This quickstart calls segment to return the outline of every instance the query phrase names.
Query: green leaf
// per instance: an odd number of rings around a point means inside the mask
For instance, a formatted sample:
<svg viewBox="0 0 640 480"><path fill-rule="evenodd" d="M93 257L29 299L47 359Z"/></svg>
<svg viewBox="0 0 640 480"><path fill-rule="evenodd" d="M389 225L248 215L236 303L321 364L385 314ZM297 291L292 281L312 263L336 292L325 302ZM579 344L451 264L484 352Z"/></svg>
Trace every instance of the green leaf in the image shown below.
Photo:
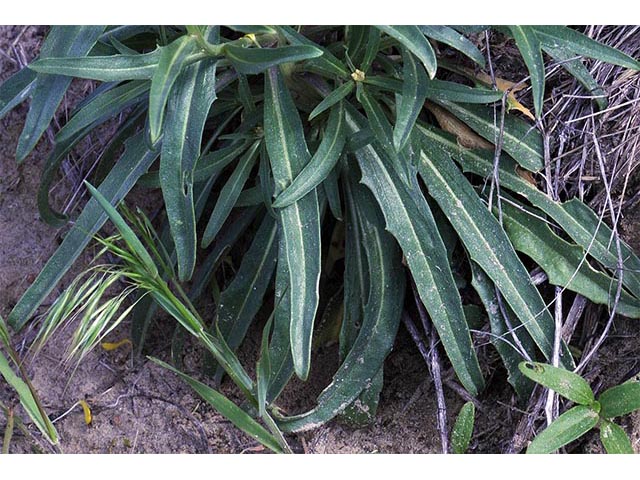
<svg viewBox="0 0 640 480"><path fill-rule="evenodd" d="M230 222L222 229L222 233L217 239L211 251L201 263L193 276L192 285L189 291L189 297L192 302L196 302L205 292L211 282L219 263L222 258L236 243L241 236L252 223L259 210L258 208L251 207L244 210Z"/></svg>
<svg viewBox="0 0 640 480"><path fill-rule="evenodd" d="M266 401L271 404L279 396L293 374L294 370L290 336L291 322L291 303L290 274L287 260L285 240L282 235L279 231L278 260L276 272L274 299L274 322L271 340L269 347L271 372L269 376L270 382Z"/></svg>
<svg viewBox="0 0 640 480"><path fill-rule="evenodd" d="M150 83L146 81L131 81L117 86L95 97L74 114L71 118L56 135L56 143L64 142L71 140L79 134L77 133L86 127L91 126L92 129L99 124L107 120L131 105L138 102L148 91L150 87Z"/></svg>
<svg viewBox="0 0 640 480"><path fill-rule="evenodd" d="M522 373L532 380L554 391L560 395L576 403L583 405L592 405L595 400L594 394L589 385L582 377L570 371L550 365L536 362L522 362L519 366Z"/></svg>
<svg viewBox="0 0 640 480"><path fill-rule="evenodd" d="M151 80L159 63L163 47L159 47L153 51L146 54L97 56L78 58L53 58L39 59L28 66L40 73L54 74L99 80L107 82L133 80ZM205 53L197 52L190 56L186 63L192 63L207 57Z"/></svg>
<svg viewBox="0 0 640 480"><path fill-rule="evenodd" d="M640 382L636 381L631 381L608 389L601 394L598 399L601 405L600 415L604 418L613 418L625 415L640 409Z"/></svg>
<svg viewBox="0 0 640 480"><path fill-rule="evenodd" d="M380 370L386 357L392 348L400 322L404 297L405 278L401 263L401 256L395 240L385 231L384 220L370 194L360 186L354 185L358 199L356 203L363 228L363 245L367 252L368 269L371 275L369 297L363 319L363 324L355 341L329 385L318 397L317 406L308 412L291 417L278 419L278 425L285 431L295 432L311 429L328 421L340 413L369 386Z"/></svg>
<svg viewBox="0 0 640 480"><path fill-rule="evenodd" d="M542 49L548 54L578 81L587 90L588 94L594 96L594 100L601 111L608 106L607 92L600 86L580 59L575 59L576 55L572 52L563 47L547 45L542 45Z"/></svg>
<svg viewBox="0 0 640 480"><path fill-rule="evenodd" d="M609 421L603 420L600 425L600 439L608 454L633 454L635 453L629 437L621 427Z"/></svg>
<svg viewBox="0 0 640 480"><path fill-rule="evenodd" d="M512 116L506 115L503 136L503 149L517 161L523 168L535 172L542 168L544 159L542 138L539 132L522 120ZM493 144L498 140L500 125L496 125L493 110L488 107L479 106L468 104L458 104L447 101L435 101L461 120L477 133Z"/></svg>
<svg viewBox="0 0 640 480"><path fill-rule="evenodd" d="M348 96L353 90L355 86L354 81L349 81L334 90L323 99L314 109L310 114L308 119L310 121Z"/></svg>
<svg viewBox="0 0 640 480"><path fill-rule="evenodd" d="M525 327L548 360L552 358L554 341L554 321L537 289L531 282L528 272L518 257L499 223L482 202L471 185L445 152L432 147L428 140L423 143L424 150L421 156L418 169L432 196L444 212L450 212L448 217L468 251L470 256L487 274L502 293L506 301L518 315ZM563 361L568 367L572 363L570 356Z"/></svg>
<svg viewBox="0 0 640 480"><path fill-rule="evenodd" d="M572 408L561 415L553 422L532 441L526 451L527 454L547 454L555 452L555 451L580 437L595 427L599 419L598 413L589 406L579 405Z"/></svg>
<svg viewBox="0 0 640 480"><path fill-rule="evenodd" d="M323 191L326 196L331 212L336 219L340 221L343 220L340 191L338 181L340 173L340 165L336 165L329 173L325 180L322 183L322 187Z"/></svg>
<svg viewBox="0 0 640 480"><path fill-rule="evenodd" d="M239 347L251 323L262 306L263 300L276 266L278 246L278 232L276 220L270 216L266 216L263 221L243 259L239 269L230 285L221 294L217 310L217 324L220 332L231 349L235 350Z"/></svg>
<svg viewBox="0 0 640 480"><path fill-rule="evenodd" d="M190 66L178 77L168 100L165 131L163 137L160 164L159 177L171 232L176 251L178 268L178 276L181 281L190 280L195 266L197 242L194 197L194 172L200 156L203 132L211 106L217 97L215 87L216 67L218 63L214 60L206 60Z"/></svg>
<svg viewBox="0 0 640 480"><path fill-rule="evenodd" d="M247 413L228 399L228 398L203 383L198 381L178 370L166 363L154 358L149 359L158 365L175 373L208 403L221 413L222 415L251 438L259 442L276 453L281 453L281 448L277 440L263 427Z"/></svg>
<svg viewBox="0 0 640 480"><path fill-rule="evenodd" d="M509 28L516 41L517 46L527 67L530 77L533 96L534 106L537 118L541 118L544 98L545 76L544 62L540 42L533 27L522 25L509 26Z"/></svg>
<svg viewBox="0 0 640 480"><path fill-rule="evenodd" d="M400 97L396 107L396 121L393 132L393 143L397 152L403 150L407 143L416 120L423 107L427 96L427 87L428 81L426 73L416 62L413 55L408 51L403 48L403 69L402 96Z"/></svg>
<svg viewBox="0 0 640 480"><path fill-rule="evenodd" d="M60 246L48 261L34 282L24 294L9 315L8 321L15 329L19 329L25 324L71 266L94 235L106 221L107 216L96 200L92 199L87 204ZM149 167L157 157L157 153L148 149L143 135L139 134L127 142L125 151L118 163L118 168L114 168L100 185L99 190L112 205L119 203L134 185L138 179Z"/></svg>
<svg viewBox="0 0 640 480"><path fill-rule="evenodd" d="M460 410L452 431L451 438L453 453L458 454L464 454L468 450L473 431L475 419L475 405L471 402L466 402Z"/></svg>
<svg viewBox="0 0 640 480"><path fill-rule="evenodd" d="M165 107L172 88L176 80L182 71L188 59L190 54L196 50L196 43L194 37L186 35L180 37L169 45L161 49L158 65L152 76L150 93L149 98L149 132L151 145L155 145L161 136ZM215 83L211 86L215 88Z"/></svg>
<svg viewBox="0 0 640 480"><path fill-rule="evenodd" d="M305 61L305 70L311 71L317 73L330 77L336 77L349 78L349 71L345 65L327 49L315 43L299 33L293 28L289 26L275 26L276 30L286 38L288 42L294 45L302 45L311 46L318 49L323 53L319 56Z"/></svg>
<svg viewBox="0 0 640 480"><path fill-rule="evenodd" d="M283 190L276 198L273 204L273 208L282 208L288 206L302 198L326 179L337 163L342 153L346 139L346 134L344 124L344 105L340 102L331 112L322 140L316 152L288 187Z"/></svg>
<svg viewBox="0 0 640 480"><path fill-rule="evenodd" d="M18 162L23 161L32 150L50 123L72 79L44 74L37 74L31 97L31 102L23 130L18 141L16 156ZM45 58L57 56L82 57L88 53L104 30L104 26L53 26L50 31L42 46L40 58Z"/></svg>
<svg viewBox="0 0 640 480"><path fill-rule="evenodd" d="M508 382L512 385L520 399L528 399L535 384L523 375L518 368L519 363L525 359L519 349L521 347L530 358L535 357L536 353L534 342L518 318L508 306L504 305L511 328L510 329L501 311L494 284L479 266L475 262L471 262L472 276L472 285L480 297L490 321L491 341L502 359L508 374Z"/></svg>
<svg viewBox="0 0 640 480"><path fill-rule="evenodd" d="M364 55L362 61L361 66L361 70L365 72L369 72L371 66L376 58L377 54L380 49L381 37L381 32L376 28L371 27L368 31L367 39L366 39Z"/></svg>
<svg viewBox="0 0 640 480"><path fill-rule="evenodd" d="M485 64L485 60L482 54L474 44L474 43L448 26L436 25L438 26L428 25L421 25L419 27L423 34L428 37L450 46L459 51L475 62L481 67L484 68Z"/></svg>
<svg viewBox="0 0 640 480"><path fill-rule="evenodd" d="M251 33L256 34L271 34L275 33L275 29L270 26L258 25L225 25L235 31L247 34Z"/></svg>
<svg viewBox="0 0 640 480"><path fill-rule="evenodd" d="M551 284L561 286L578 293L595 303L606 305L610 308L613 306L615 294L612 290L615 280L601 272L595 270L585 258L585 251L580 247L564 240L554 233L543 218L535 213L516 207L507 201L502 201L502 208L504 227L515 249L525 254L534 260L546 273ZM640 318L640 301L622 290L616 309L619 314L632 318Z"/></svg>
<svg viewBox="0 0 640 480"><path fill-rule="evenodd" d="M613 232L590 208L578 199L573 199L563 203L554 201L547 195L518 174L516 162L504 154L500 159L499 175L501 187L508 189L522 196L534 205L542 210L556 222L566 234L599 262L611 271L616 271L618 258ZM470 150L461 148L453 137L437 129L421 125L420 130L433 144L445 150L460 163L465 172L470 172L485 178L493 177L494 167L493 154L478 150ZM620 243L622 255L625 260L626 268L623 277L623 283L636 297L640 297L640 260L629 246L621 240Z"/></svg>
<svg viewBox="0 0 640 480"><path fill-rule="evenodd" d="M25 100L31 93L35 85L36 72L27 68L23 68L4 81L0 86L0 120L10 111Z"/></svg>
<svg viewBox="0 0 640 480"><path fill-rule="evenodd" d="M492 103L500 100L504 94L500 91L483 88L475 88L453 82L434 79L428 81L426 85L426 95L428 99L436 101L443 101L458 102L470 104L483 104Z"/></svg>
<svg viewBox="0 0 640 480"><path fill-rule="evenodd" d="M310 366L311 341L314 321L319 299L320 259L321 255L320 240L320 214L318 198L315 189L303 198L279 211L281 230L284 240L288 265L295 265L295 269L290 269L289 276L291 319L290 328L291 349L296 373L302 380L307 378ZM310 159L301 122L296 107L278 68L270 68L265 77L265 95L264 118L265 139L276 187L276 195L282 192L303 169Z"/></svg>
<svg viewBox="0 0 640 480"><path fill-rule="evenodd" d="M558 25L552 26L547 26L537 25L532 27L543 46L561 47L580 55L636 70L640 70L640 62L618 50L600 43L577 31L567 27Z"/></svg>
<svg viewBox="0 0 640 480"><path fill-rule="evenodd" d="M202 238L202 244L203 248L207 247L215 238L234 206L252 170L259 151L261 141L256 141L247 151L239 161L232 174L221 191L213 211L211 214Z"/></svg>
<svg viewBox="0 0 640 480"><path fill-rule="evenodd" d="M291 63L319 57L323 54L322 50L316 47L308 45L299 45L274 48L245 48L230 44L226 44L223 48L223 53L228 60L232 63L237 72L244 74L256 74L261 73L270 68L283 63Z"/></svg>
<svg viewBox="0 0 640 480"><path fill-rule="evenodd" d="M415 280L419 294L432 319L458 377L466 389L474 395L483 389L484 383L463 311L460 296L456 287L447 258L446 251L428 206L421 194L412 194L398 177L388 159L370 144L356 151L355 154L363 174L362 182L370 188L383 211L388 229L396 239L402 248L405 258ZM354 132L362 128L362 123L349 111L347 117L347 125Z"/></svg>
<svg viewBox="0 0 640 480"><path fill-rule="evenodd" d="M432 47L426 38L417 26L411 25L398 25L392 26L388 25L384 26L376 26L383 32L399 41L404 46L414 54L424 65L431 79L435 77L437 66L437 60Z"/></svg>

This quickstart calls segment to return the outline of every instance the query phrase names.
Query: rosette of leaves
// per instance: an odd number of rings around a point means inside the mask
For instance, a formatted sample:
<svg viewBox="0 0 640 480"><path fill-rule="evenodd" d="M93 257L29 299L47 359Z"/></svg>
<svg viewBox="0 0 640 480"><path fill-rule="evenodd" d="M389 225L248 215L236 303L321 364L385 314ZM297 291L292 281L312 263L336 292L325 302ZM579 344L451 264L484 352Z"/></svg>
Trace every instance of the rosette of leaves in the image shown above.
<svg viewBox="0 0 640 480"><path fill-rule="evenodd" d="M201 394L246 431L276 451L286 449L277 431L305 431L342 414L356 423L369 420L374 413L382 384L384 360L392 347L402 314L407 274L411 276L459 381L474 396L483 390L484 381L458 286L466 271L485 308L492 337L518 393L525 395L530 385L516 367L522 359L553 359L554 321L542 293L531 281L527 267L533 262L545 271L550 282L635 318L640 317L640 260L625 243L619 245L627 266L620 281L613 231L581 200L555 201L532 181L544 165L543 141L534 124L511 112L497 126L495 114L506 94L476 75L486 69L484 56L474 40L485 27L405 26L171 26L51 27L39 57L0 86L0 116L29 97L30 107L16 157L23 162L49 124L73 77L101 82L56 134L56 142L43 174L38 200L42 220L60 227L70 222L49 203L49 189L63 159L84 137L117 114L125 118L89 178L93 194L55 253L12 311L8 320L15 329L25 324L109 217L116 225L125 244L113 239L105 244L126 266L123 273L141 294L132 314L134 342L141 346L155 308L165 309L217 359L219 376L226 371L247 396L249 408L240 409L210 387L180 373ZM595 84L579 57L590 57L639 70L639 62L568 27L497 27L514 40L529 71L535 119L544 112L544 53L557 60L591 91ZM306 379L311 368L313 346L328 333L339 342L340 366L313 410L286 418L276 407L277 397L293 375ZM121 217L115 208L135 186L162 191L165 221L156 236L144 220ZM265 327L256 379L249 378L235 355L258 312L274 308ZM193 306L213 288L216 306L214 324L206 325ZM225 279L219 271L228 258L241 258L234 277ZM456 52L460 66L439 57L443 50ZM562 345L562 362L567 368L574 364L568 349ZM499 189L483 188L485 181L499 178ZM465 253L453 262L454 250Z"/></svg>

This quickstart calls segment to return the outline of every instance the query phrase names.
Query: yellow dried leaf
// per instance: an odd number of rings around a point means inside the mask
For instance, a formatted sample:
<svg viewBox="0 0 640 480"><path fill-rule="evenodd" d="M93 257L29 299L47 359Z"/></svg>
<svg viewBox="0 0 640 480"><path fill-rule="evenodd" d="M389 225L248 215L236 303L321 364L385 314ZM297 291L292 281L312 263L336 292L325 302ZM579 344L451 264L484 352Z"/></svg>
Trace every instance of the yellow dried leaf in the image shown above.
<svg viewBox="0 0 640 480"><path fill-rule="evenodd" d="M465 148L474 149L486 149L491 150L495 147L486 140L478 135L462 121L445 109L428 101L425 106L432 112L441 128L447 132L456 136L459 145Z"/></svg>
<svg viewBox="0 0 640 480"><path fill-rule="evenodd" d="M78 403L81 406L83 410L85 423L88 427L92 422L92 415L91 410L88 404L85 400L79 400Z"/></svg>
<svg viewBox="0 0 640 480"><path fill-rule="evenodd" d="M522 83L517 84L495 76L496 87L503 92L509 91L507 98L507 111L516 110L521 112L535 122L535 118L531 111L522 105L515 97L515 93L525 88L526 84ZM476 76L478 80L488 86L492 86L492 81L490 76L483 72L479 72Z"/></svg>
<svg viewBox="0 0 640 480"><path fill-rule="evenodd" d="M125 339L119 341L114 343L108 342L102 342L101 345L104 350L108 351L112 351L124 345L127 345L132 346L132 343L130 339L125 338Z"/></svg>

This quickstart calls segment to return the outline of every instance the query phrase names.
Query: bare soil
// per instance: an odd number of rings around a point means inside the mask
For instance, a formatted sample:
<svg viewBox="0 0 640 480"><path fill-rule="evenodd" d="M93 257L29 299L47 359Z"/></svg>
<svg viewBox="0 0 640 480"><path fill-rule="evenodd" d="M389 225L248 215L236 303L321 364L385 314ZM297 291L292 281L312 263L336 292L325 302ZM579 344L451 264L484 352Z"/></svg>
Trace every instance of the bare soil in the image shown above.
<svg viewBox="0 0 640 480"><path fill-rule="evenodd" d="M14 336L14 343L25 356L27 369L61 437L60 448L67 453L245 453L262 452L257 443L235 428L173 375L144 358L134 358L127 346L113 351L95 350L76 368L62 365L68 331L33 358L26 348L34 336L35 322ZM377 417L371 426L356 429L335 421L314 431L289 437L295 451L311 453L436 453L440 451L440 440L436 425L437 406L435 393L425 363L402 325L396 346L385 364L385 382ZM36 204L36 196L42 168L51 149L51 135L45 135L32 155L21 165L16 164L14 151L28 108L28 101L0 121L0 312L5 318L59 244L65 230L56 230L40 220ZM505 449L522 414L507 383L504 371L497 367L490 372L487 390L481 398L471 449L473 453L498 453ZM636 365L640 349L637 323L620 320L590 373L591 380L604 388L614 384ZM290 414L312 407L315 398L329 382L337 364L337 350L330 346L319 350L309 382L294 381L282 397L281 407ZM0 27L0 83L19 68L9 59L23 57L26 62L36 55L45 30L41 27ZM149 354L164 360L169 359L171 326L160 318L149 344ZM39 435L34 427L31 439L16 431L10 448L11 453L52 452L51 448ZM623 220L622 232L638 248L640 219L637 208L630 210ZM67 206L76 191L77 181L60 181L51 197L57 207ZM261 329L257 324L250 332L240 358L248 368L255 360ZM183 357L184 369L198 378L202 363L201 350L188 343ZM445 387L449 427L464 401L451 388ZM43 313L47 305L92 258L89 251L61 283L38 313ZM74 82L64 105L71 106L92 88L91 82ZM632 434L636 450L640 446L640 414L624 419L623 426ZM576 451L599 452L599 443L591 436L575 446ZM92 409L93 423L86 425L78 400L85 400ZM0 381L0 401L15 406L16 400ZM134 192L133 201L148 209L155 200ZM128 325L124 324L111 335L110 340L117 341L128 336ZM240 398L230 382L223 382L222 391L236 400ZM490 362L495 353L488 345L480 351ZM67 113L63 107L59 114L62 121ZM4 419L0 417L0 432L4 431ZM445 377L452 378L451 371L445 371Z"/></svg>

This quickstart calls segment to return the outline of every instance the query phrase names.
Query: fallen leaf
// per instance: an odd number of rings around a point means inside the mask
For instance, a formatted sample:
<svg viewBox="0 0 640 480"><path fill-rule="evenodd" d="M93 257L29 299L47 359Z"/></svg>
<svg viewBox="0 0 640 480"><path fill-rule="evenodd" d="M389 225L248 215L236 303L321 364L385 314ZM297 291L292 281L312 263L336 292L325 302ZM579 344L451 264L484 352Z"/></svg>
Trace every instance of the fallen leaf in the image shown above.
<svg viewBox="0 0 640 480"><path fill-rule="evenodd" d="M426 102L425 107L434 114L438 123L443 130L456 136L459 145L465 148L474 149L484 149L493 150L494 146L486 140L478 135L463 122L445 109L430 102Z"/></svg>

